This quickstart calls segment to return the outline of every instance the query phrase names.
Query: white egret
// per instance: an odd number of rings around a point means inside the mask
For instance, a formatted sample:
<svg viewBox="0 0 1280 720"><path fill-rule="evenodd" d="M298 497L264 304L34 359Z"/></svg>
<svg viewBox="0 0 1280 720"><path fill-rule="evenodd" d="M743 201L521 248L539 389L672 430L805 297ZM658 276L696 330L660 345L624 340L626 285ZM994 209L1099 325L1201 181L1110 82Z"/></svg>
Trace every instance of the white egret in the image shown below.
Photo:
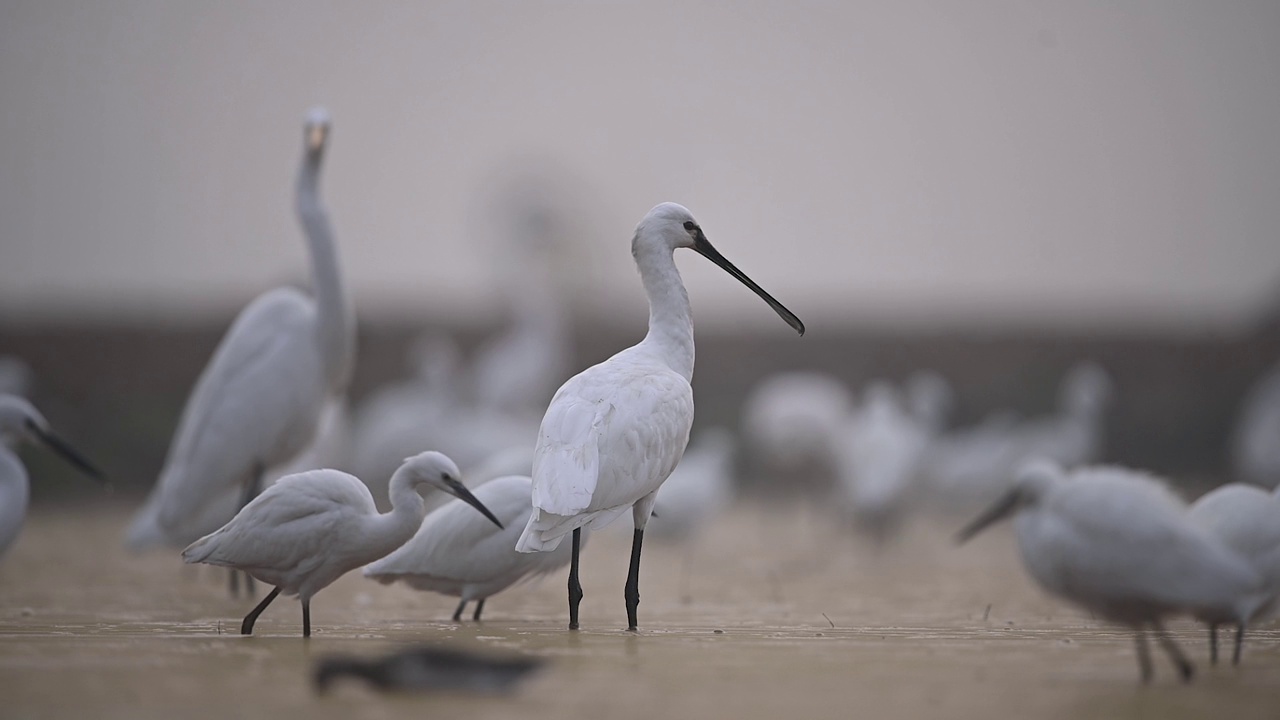
<svg viewBox="0 0 1280 720"><path fill-rule="evenodd" d="M1143 683L1151 680L1152 670L1145 630L1150 627L1184 679L1189 681L1194 669L1164 628L1164 617L1184 612L1248 617L1264 600L1260 577L1233 550L1189 520L1186 507L1162 482L1144 473L1116 467L1086 467L1068 473L1053 463L1038 460L1022 468L1011 491L961 531L957 541L963 542L993 523L1013 513L1019 549L1027 571L1047 591L1083 607L1104 619L1133 628Z"/></svg>
<svg viewBox="0 0 1280 720"><path fill-rule="evenodd" d="M702 431L693 438L679 463L662 485L647 531L660 537L678 540L687 538L730 505L734 498L733 456L737 448L737 440L727 428L713 427Z"/></svg>
<svg viewBox="0 0 1280 720"><path fill-rule="evenodd" d="M17 537L24 522L29 499L29 479L25 468L14 449L19 442L29 442L42 444L81 471L98 480L102 480L102 474L52 431L46 419L25 399L12 395L0 395L0 558L4 555Z"/></svg>
<svg viewBox="0 0 1280 720"><path fill-rule="evenodd" d="M1275 439L1280 436L1280 368L1276 368L1259 380L1249 391L1245 399L1232 437L1231 456L1236 479L1268 488L1280 488L1280 444Z"/></svg>
<svg viewBox="0 0 1280 720"><path fill-rule="evenodd" d="M313 109L305 122L303 155L296 184L296 211L310 249L313 288L310 296L290 287L276 288L258 297L239 314L198 380L182 414L165 465L146 505L136 516L129 533L129 545L136 548L158 543L174 545L189 540L193 526L225 523L237 506L243 507L259 492L265 471L296 456L313 441L325 402L344 393L354 364L354 317L343 286L332 230L317 189L330 126L327 113ZM239 503L227 499L239 493Z"/></svg>
<svg viewBox="0 0 1280 720"><path fill-rule="evenodd" d="M457 496L500 526L496 517L461 483L459 470L449 458L437 452L425 452L407 459L390 480L391 512L379 514L367 487L355 477L337 470L314 470L287 476L265 490L221 529L193 543L183 551L183 561L231 567L276 587L243 619L241 634L250 634L258 617L281 592L300 597L303 616L303 637L310 637L310 598L346 572L385 556L411 538L424 517L424 504L418 488L433 488Z"/></svg>
<svg viewBox="0 0 1280 720"><path fill-rule="evenodd" d="M805 329L800 320L715 250L687 209L674 203L663 203L650 210L637 225L631 248L649 301L649 329L643 341L572 377L556 392L543 418L535 449L532 496L534 510L516 547L522 552L553 551L568 533L573 535L569 582L570 629L578 628L578 608L582 594L577 572L582 527L601 527L632 508L634 527L630 567L624 593L630 631L637 628L639 565L644 531L659 487L677 465L688 441L694 410L691 382L694 365L694 335L689 300L674 261L675 249L689 247L715 263L753 290L801 335Z"/></svg>
<svg viewBox="0 0 1280 720"><path fill-rule="evenodd" d="M1209 624L1211 663L1217 663L1217 628L1220 623L1235 623L1237 627L1232 664L1239 664L1246 625L1264 618L1274 610L1276 593L1280 592L1280 498L1254 485L1234 483L1217 488L1202 497L1190 507L1190 516L1193 521L1216 536L1248 562L1263 579L1270 600L1248 617L1222 615L1200 614L1199 619Z"/></svg>
<svg viewBox="0 0 1280 720"><path fill-rule="evenodd" d="M540 658L519 656L501 657L453 649L428 647L400 650L382 658L368 659L345 655L327 655L317 663L313 679L317 694L323 694L336 679L344 676L363 680L380 691L457 692L472 692L486 694L509 692L517 681L542 666L546 662Z"/></svg>
<svg viewBox="0 0 1280 720"><path fill-rule="evenodd" d="M520 553L513 548L533 510L530 503L532 480L529 476L508 476L494 479L475 488L474 496L493 512L505 527L498 528L478 516L463 502L454 500L428 514L414 537L389 555L365 567L364 575L385 584L401 581L413 588L461 598L452 619L460 622L467 603L477 601L472 619L479 621L487 599L527 577L548 573L566 565L570 560L569 546L565 544L547 553Z"/></svg>

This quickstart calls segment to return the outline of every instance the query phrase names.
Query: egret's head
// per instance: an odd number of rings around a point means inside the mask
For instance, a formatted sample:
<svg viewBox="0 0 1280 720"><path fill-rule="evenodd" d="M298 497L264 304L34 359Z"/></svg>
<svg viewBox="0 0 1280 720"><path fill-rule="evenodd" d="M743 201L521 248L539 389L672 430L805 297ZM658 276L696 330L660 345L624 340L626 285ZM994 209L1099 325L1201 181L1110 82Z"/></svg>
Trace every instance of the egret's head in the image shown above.
<svg viewBox="0 0 1280 720"><path fill-rule="evenodd" d="M23 398L11 395L0 395L0 438L41 444L84 473L96 479L103 480L102 474L79 453L53 433L47 421L39 411Z"/></svg>
<svg viewBox="0 0 1280 720"><path fill-rule="evenodd" d="M1064 476L1064 471L1059 465L1047 460L1037 459L1025 463L1016 474L1014 484L998 501L972 521L957 534L957 543L963 543L989 526L1026 508L1037 506L1052 489Z"/></svg>
<svg viewBox="0 0 1280 720"><path fill-rule="evenodd" d="M490 510L482 504L462 482L460 470L450 458L439 452L427 451L406 459L401 471L407 472L411 487L428 486L458 498L472 506L501 528L502 524Z"/></svg>
<svg viewBox="0 0 1280 720"><path fill-rule="evenodd" d="M308 112L304 126L304 142L308 156L317 159L321 156L326 145L330 129L330 118L328 113L324 108L316 107Z"/></svg>

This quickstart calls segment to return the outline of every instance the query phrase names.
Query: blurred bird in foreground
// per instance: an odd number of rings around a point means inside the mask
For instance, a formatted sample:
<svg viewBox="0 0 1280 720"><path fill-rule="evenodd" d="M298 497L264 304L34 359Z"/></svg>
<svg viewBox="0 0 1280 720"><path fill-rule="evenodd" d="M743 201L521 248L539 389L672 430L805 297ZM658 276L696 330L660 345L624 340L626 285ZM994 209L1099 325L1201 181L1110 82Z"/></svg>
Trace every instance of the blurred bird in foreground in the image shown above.
<svg viewBox="0 0 1280 720"><path fill-rule="evenodd" d="M448 648L420 647L395 652L380 658L364 658L348 655L326 655L316 663L313 678L316 692L323 695L336 680L345 677L363 680L377 690L392 692L446 692L500 694L511 692L517 683L545 665L545 661L537 657L519 656L501 657Z"/></svg>

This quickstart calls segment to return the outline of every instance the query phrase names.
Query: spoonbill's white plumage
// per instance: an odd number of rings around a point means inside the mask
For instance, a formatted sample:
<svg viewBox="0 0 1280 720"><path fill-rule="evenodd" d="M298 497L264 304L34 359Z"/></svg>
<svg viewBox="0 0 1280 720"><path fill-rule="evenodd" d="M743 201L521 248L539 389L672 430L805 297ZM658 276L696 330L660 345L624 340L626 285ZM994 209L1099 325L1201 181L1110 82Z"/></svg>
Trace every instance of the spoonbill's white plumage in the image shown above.
<svg viewBox="0 0 1280 720"><path fill-rule="evenodd" d="M499 528L477 514L463 502L454 500L428 514L414 537L391 554L365 567L364 575L385 584L401 581L413 588L461 598L452 619L459 622L468 602L478 601L472 619L479 620L486 600L525 578L550 572L567 565L570 560L570 545L564 544L552 551L543 553L520 553L513 548L533 510L530 503L532 480L527 476L507 476L494 479L475 488L473 495L498 517L504 527Z"/></svg>
<svg viewBox="0 0 1280 720"><path fill-rule="evenodd" d="M1280 488L1280 443L1275 440L1280 437L1280 369L1274 369L1253 386L1246 397L1232 437L1232 455L1233 469L1237 480L1269 488Z"/></svg>
<svg viewBox="0 0 1280 720"><path fill-rule="evenodd" d="M16 539L24 523L30 492L28 474L14 448L21 442L37 443L46 447L84 473L101 481L102 475L77 452L54 434L45 418L26 400L17 396L0 394L0 558L4 555Z"/></svg>
<svg viewBox="0 0 1280 720"><path fill-rule="evenodd" d="M1237 628L1232 664L1239 664L1246 624L1263 619L1274 611L1276 594L1280 592L1280 498L1254 485L1232 483L1218 488L1204 495L1191 506L1190 516L1193 521L1216 536L1248 562L1263 579L1269 601L1246 617L1222 615L1200 614L1199 619L1209 624L1211 662L1217 663L1217 628L1219 624L1234 623Z"/></svg>
<svg viewBox="0 0 1280 720"><path fill-rule="evenodd" d="M1261 579L1248 563L1215 537L1190 521L1185 504L1162 482L1145 473L1114 467L1086 467L1068 473L1053 463L1039 461L1025 466L1006 495L959 533L959 541L965 541L989 525L1012 514L1020 553L1027 571L1047 591L1083 607L1100 617L1134 629L1143 682L1149 681L1152 672L1145 631L1149 626L1186 681L1194 670L1162 625L1166 616L1185 612L1248 618L1265 599Z"/></svg>
<svg viewBox="0 0 1280 720"><path fill-rule="evenodd" d="M276 288L256 298L237 317L198 380L182 414L163 469L147 503L137 515L128 537L132 547L161 542L174 545L188 538L191 526L222 506L229 494L240 493L242 506L257 493L266 471L295 457L312 442L325 402L344 393L354 362L354 318L343 285L332 230L318 191L320 170L330 128L327 113L314 109L307 117L304 130L304 150L296 185L296 211L310 248L313 287L311 296L289 287Z"/></svg>
<svg viewBox="0 0 1280 720"><path fill-rule="evenodd" d="M433 488L461 498L496 524L494 515L462 485L458 468L449 458L437 452L425 452L407 459L390 480L391 512L379 514L367 487L355 477L337 470L313 470L282 478L243 508L226 526L188 546L183 552L184 562L210 564L239 569L275 588L243 621L241 634L250 634L258 616L282 592L300 597L303 613L303 636L310 636L309 601L316 593L347 572L387 555L410 539L423 521L424 507L419 488Z"/></svg>
<svg viewBox="0 0 1280 720"><path fill-rule="evenodd" d="M687 209L674 203L663 203L650 210L636 228L631 248L650 304L649 329L643 341L572 377L557 391L543 417L535 449L532 496L533 512L516 546L522 552L553 551L567 534L574 534L569 585L570 629L577 629L581 587L577 577L581 528L603 526L631 508L635 527L631 561L625 593L629 630L637 628L639 562L644 531L659 487L677 465L688 441L694 410L691 382L694 364L694 341L690 304L672 255L677 248L691 248L711 260L752 289L801 335L805 329L801 321L717 252Z"/></svg>
<svg viewBox="0 0 1280 720"><path fill-rule="evenodd" d="M693 438L679 463L662 486L647 530L657 536L678 540L690 537L695 531L729 507L734 498L733 458L737 447L737 440L727 428L713 427L702 431Z"/></svg>

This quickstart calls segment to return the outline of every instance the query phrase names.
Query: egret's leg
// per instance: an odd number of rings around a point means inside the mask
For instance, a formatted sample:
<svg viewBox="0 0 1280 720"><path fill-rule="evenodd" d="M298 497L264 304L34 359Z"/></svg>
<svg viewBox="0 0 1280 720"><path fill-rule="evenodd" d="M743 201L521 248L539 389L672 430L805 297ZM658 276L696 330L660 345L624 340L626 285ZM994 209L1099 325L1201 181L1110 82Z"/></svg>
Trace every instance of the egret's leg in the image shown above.
<svg viewBox="0 0 1280 720"><path fill-rule="evenodd" d="M280 588L276 587L263 599L244 619L242 623L241 632L244 635L252 634L253 628L256 621L260 615L273 600L277 597L280 592Z"/></svg>
<svg viewBox="0 0 1280 720"><path fill-rule="evenodd" d="M1218 661L1218 623L1209 623L1209 630L1210 658L1212 665L1216 665Z"/></svg>
<svg viewBox="0 0 1280 720"><path fill-rule="evenodd" d="M639 577L639 569L644 530L636 528L634 532L630 566L624 592L626 603L628 619L628 631L637 631L637 610L640 600L638 587Z"/></svg>
<svg viewBox="0 0 1280 720"><path fill-rule="evenodd" d="M455 610L454 614L452 616L452 621L456 622L460 622L468 600L463 599L459 603Z"/></svg>
<svg viewBox="0 0 1280 720"><path fill-rule="evenodd" d="M1146 636L1145 629L1139 625L1135 630L1135 643L1140 669L1141 682L1145 684L1150 682L1153 674L1152 663Z"/></svg>
<svg viewBox="0 0 1280 720"><path fill-rule="evenodd" d="M572 535L572 549L569 580L568 581L569 610L570 614L569 629L574 630L579 629L578 614L579 604L584 595L579 580L579 561L581 534L581 528L576 528Z"/></svg>
<svg viewBox="0 0 1280 720"><path fill-rule="evenodd" d="M1233 665L1239 665L1242 653L1242 647L1245 630L1245 623L1238 624L1233 655Z"/></svg>
<svg viewBox="0 0 1280 720"><path fill-rule="evenodd" d="M303 620L303 638L309 638L311 634L311 627L309 603L309 599L301 601Z"/></svg>
<svg viewBox="0 0 1280 720"><path fill-rule="evenodd" d="M1156 621L1152 623L1157 639L1176 667L1184 682L1188 682L1192 679L1194 672L1194 667L1179 648L1161 622Z"/></svg>
<svg viewBox="0 0 1280 720"><path fill-rule="evenodd" d="M477 603L474 611L473 618L474 621L481 621L481 614L484 607L485 602L485 598L481 598Z"/></svg>

